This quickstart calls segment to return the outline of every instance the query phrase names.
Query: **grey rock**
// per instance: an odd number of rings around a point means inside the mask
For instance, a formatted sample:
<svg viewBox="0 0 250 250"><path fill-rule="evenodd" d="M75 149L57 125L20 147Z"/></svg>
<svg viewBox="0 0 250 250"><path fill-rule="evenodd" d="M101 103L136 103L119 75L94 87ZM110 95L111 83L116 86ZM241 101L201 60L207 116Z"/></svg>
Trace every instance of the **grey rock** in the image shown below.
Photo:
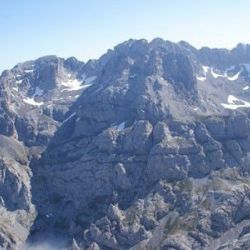
<svg viewBox="0 0 250 250"><path fill-rule="evenodd" d="M248 221L249 199L249 111L245 108L231 110L226 107L229 94L249 102L249 92L242 90L250 81L245 64L250 64L250 47L241 45L232 50L203 48L198 50L185 42L173 43L159 38L150 42L143 40L130 40L117 46L98 59L83 63L74 58L65 59L49 56L19 64L12 69L4 72L0 78L0 208L1 215L0 236L1 247L6 249L20 245L30 233L29 241L35 242L39 239L59 235L74 249L242 249L249 247ZM31 229L35 214L34 201L38 215ZM229 80L239 72L238 80ZM222 76L214 78L214 72Z"/></svg>
<svg viewBox="0 0 250 250"><path fill-rule="evenodd" d="M148 153L150 148L152 145L152 132L153 128L151 124L147 121L139 121L135 123L134 123L131 129L132 130L127 133L126 133L124 138L123 141L123 150L127 151L128 152L133 152L137 154L144 154Z"/></svg>
<svg viewBox="0 0 250 250"><path fill-rule="evenodd" d="M246 196L245 196L242 201L236 212L235 217L235 221L238 222L242 221L244 219L249 219L250 214L249 211L250 205L250 201L248 197Z"/></svg>
<svg viewBox="0 0 250 250"><path fill-rule="evenodd" d="M211 226L212 230L216 231L217 232L222 232L227 231L230 227L232 222L231 221L231 216L229 212L224 209L219 209L215 211L211 214Z"/></svg>
<svg viewBox="0 0 250 250"><path fill-rule="evenodd" d="M0 135L0 195L1 199L0 212L0 248L7 249L12 249L19 246L27 239L36 215L35 209L31 201L31 190L30 181L31 173L28 167L28 161L26 152L23 144L14 139Z"/></svg>

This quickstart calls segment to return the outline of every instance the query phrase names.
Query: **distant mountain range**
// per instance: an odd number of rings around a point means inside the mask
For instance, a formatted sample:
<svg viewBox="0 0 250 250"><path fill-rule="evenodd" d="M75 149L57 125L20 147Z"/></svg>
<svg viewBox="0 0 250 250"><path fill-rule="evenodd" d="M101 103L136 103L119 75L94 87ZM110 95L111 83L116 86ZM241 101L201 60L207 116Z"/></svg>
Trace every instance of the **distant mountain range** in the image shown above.
<svg viewBox="0 0 250 250"><path fill-rule="evenodd" d="M66 59L48 56L16 65L13 69L4 71L0 78L0 244L3 249L28 249L34 247L53 249L104 249L158 249L171 250L208 249L250 249L250 107L250 45L240 44L232 50L203 48L198 50L185 42L174 43L158 38L149 42L145 40L130 40L118 45L96 60L81 62L73 57Z"/></svg>

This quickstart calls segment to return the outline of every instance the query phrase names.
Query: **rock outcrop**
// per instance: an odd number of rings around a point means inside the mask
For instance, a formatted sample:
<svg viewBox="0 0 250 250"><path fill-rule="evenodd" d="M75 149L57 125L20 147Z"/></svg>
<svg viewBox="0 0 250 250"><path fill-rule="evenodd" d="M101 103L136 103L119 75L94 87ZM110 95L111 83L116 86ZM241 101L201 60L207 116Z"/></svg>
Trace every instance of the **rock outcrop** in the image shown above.
<svg viewBox="0 0 250 250"><path fill-rule="evenodd" d="M249 163L250 157L250 107L249 84L250 46L239 44L234 50L202 48L198 50L185 42L173 43L158 38L150 42L143 40L130 40L117 46L98 59L83 63L74 58L64 59L51 56L20 64L2 74L0 81L0 171L0 246L5 249L20 246L29 235L28 245L56 239L59 245L53 248L86 249L185 249L248 249L250 245L249 231L250 223Z"/></svg>
<svg viewBox="0 0 250 250"><path fill-rule="evenodd" d="M14 139L0 135L0 246L4 249L13 249L14 246L22 244L27 238L30 232L30 229L36 217L36 211L31 201L31 184L30 186L31 171L29 167L29 162L27 157L27 153L23 144Z"/></svg>
<svg viewBox="0 0 250 250"><path fill-rule="evenodd" d="M247 81L243 75L238 79L233 80L228 76L215 73L216 65L213 54L202 79L199 75L204 67L203 62L195 53L188 53L182 46L157 39L149 43L144 40L128 42L120 45L101 58L102 70L97 76L96 83L85 91L72 107L71 111L72 115L58 130L40 161L35 163L33 183L35 189L33 198L38 210L38 215L33 236L45 235L48 227L54 234L65 235L67 240L74 239L74 246L82 249L218 249L226 244L229 237L239 244L248 244L244 237L248 218L248 171L250 121L248 112L245 106L239 108L240 102L229 100L229 108L223 106L223 95L238 95L235 86L246 85ZM247 96L242 89L241 95ZM204 52L195 51L199 54Z"/></svg>

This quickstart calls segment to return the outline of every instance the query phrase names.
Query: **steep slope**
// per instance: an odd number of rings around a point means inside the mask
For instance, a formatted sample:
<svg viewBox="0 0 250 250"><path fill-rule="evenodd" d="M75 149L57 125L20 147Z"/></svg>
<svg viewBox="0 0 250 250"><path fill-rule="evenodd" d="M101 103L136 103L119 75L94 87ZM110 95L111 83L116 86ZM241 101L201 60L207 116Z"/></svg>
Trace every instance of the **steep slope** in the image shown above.
<svg viewBox="0 0 250 250"><path fill-rule="evenodd" d="M38 216L31 234L31 241L53 235L64 237L74 249L205 249L231 249L250 246L249 231L249 141L250 123L248 110L250 99L248 88L249 82L249 45L243 48L241 44L232 51L227 50L195 49L186 43L175 44L161 39L156 39L151 42L144 40L131 40L119 45L99 59L96 63L99 67L95 84L84 91L71 108L71 115L59 128L41 159L32 163L33 179L33 200L38 210Z"/></svg>
<svg viewBox="0 0 250 250"><path fill-rule="evenodd" d="M25 241L29 234L30 228L36 216L36 212L34 207L31 202L30 180L31 174L28 164L29 163L24 145L12 138L10 138L0 135L0 246L4 249L13 249L15 245L19 245Z"/></svg>
<svg viewBox="0 0 250 250"><path fill-rule="evenodd" d="M38 158L42 151L44 150L57 129L64 120L69 116L68 112L69 108L82 92L93 83L94 77L88 77L94 72L93 61L86 64L79 62L74 58L70 58L66 60L53 56L48 56L32 61L19 64L12 69L4 71L0 78L0 169L1 167L0 178L1 221L0 224L0 248L11 249L24 242L29 234L30 228L35 218L36 213L31 201L30 179L32 175L29 165L33 157Z"/></svg>

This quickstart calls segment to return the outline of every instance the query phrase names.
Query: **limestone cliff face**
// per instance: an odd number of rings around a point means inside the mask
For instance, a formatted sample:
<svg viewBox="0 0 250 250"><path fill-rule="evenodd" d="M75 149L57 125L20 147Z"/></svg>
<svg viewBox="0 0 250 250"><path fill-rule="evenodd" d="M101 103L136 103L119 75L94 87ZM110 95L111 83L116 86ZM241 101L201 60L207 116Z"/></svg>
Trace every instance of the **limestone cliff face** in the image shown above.
<svg viewBox="0 0 250 250"><path fill-rule="evenodd" d="M149 43L144 40L127 42L118 46L100 59L102 70L98 73L96 84L87 89L71 108L71 116L58 130L34 171L34 201L38 206L38 216L34 227L42 229L33 235L46 235L48 228L56 234L67 235L69 239L75 238L74 245L84 249L143 249L147 248L172 249L206 249L213 245L218 248L226 244L227 233L232 232L239 245L246 243L244 237L235 231L245 230L248 215L238 218L242 203L248 196L248 169L250 120L247 108L247 94L243 88L248 82L244 74L247 68L235 64L235 69L216 69L213 57L206 66L197 54L204 52L189 53L182 46L157 39ZM232 102L230 94L239 100ZM243 96L246 103L239 101Z"/></svg>
<svg viewBox="0 0 250 250"><path fill-rule="evenodd" d="M143 40L130 40L117 46L98 59L83 63L73 58L66 59L50 56L17 65L11 70L4 72L0 79L0 199L0 246L7 249L21 244L29 236L30 243L56 238L60 243L59 249L66 247L74 249L246 249L250 246L249 230L250 208L249 180L250 124L249 109L250 105L249 84L250 48L241 44L232 50L203 48L198 50L185 42L173 43L158 38L150 42Z"/></svg>
<svg viewBox="0 0 250 250"><path fill-rule="evenodd" d="M67 112L72 104L82 92L87 85L86 80L88 80L88 70L84 70L84 64L71 57L66 60L53 56L48 56L36 60L23 63L16 65L13 69L4 71L0 78L0 170L0 208L1 212L0 233L0 248L11 249L23 243L29 235L34 220L36 216L36 212L32 202L32 198L30 181L32 176L32 172L30 168L31 161L40 157L41 152L45 149L57 129L60 125L68 116Z"/></svg>

